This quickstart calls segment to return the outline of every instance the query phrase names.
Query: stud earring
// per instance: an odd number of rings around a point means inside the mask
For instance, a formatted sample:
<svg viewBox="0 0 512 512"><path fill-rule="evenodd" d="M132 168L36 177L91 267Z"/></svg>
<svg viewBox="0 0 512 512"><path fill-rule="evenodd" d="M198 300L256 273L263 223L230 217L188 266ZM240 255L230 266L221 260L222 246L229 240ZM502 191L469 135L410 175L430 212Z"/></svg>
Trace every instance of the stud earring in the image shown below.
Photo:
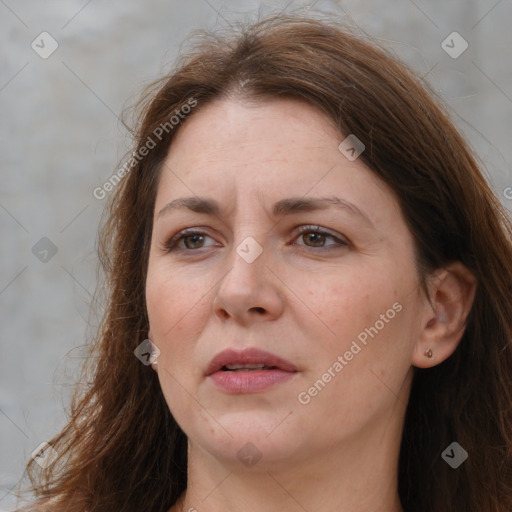
<svg viewBox="0 0 512 512"><path fill-rule="evenodd" d="M425 354L426 357L431 358L432 358L433 354L432 349L431 350L430 348L426 350L424 354Z"/></svg>

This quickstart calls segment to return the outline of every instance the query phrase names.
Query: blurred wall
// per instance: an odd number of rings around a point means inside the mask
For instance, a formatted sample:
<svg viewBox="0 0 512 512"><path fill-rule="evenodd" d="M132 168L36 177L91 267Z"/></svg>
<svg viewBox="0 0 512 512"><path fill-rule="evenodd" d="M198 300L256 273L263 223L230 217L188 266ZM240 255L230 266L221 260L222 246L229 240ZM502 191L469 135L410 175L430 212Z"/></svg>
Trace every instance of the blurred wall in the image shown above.
<svg viewBox="0 0 512 512"><path fill-rule="evenodd" d="M65 421L64 409L88 333L89 307L96 280L95 240L104 200L94 198L93 190L111 176L128 143L118 117L127 102L135 98L143 85L170 68L186 35L194 28L215 28L237 19L255 19L257 15L281 9L320 9L356 25L378 39L421 74L446 100L453 119L480 156L493 189L507 207L512 207L512 66L510 61L512 8L511 0L394 0L366 0L291 2L196 0L184 1L86 0L56 1L0 0L0 106L1 110L0 199L1 258L0 263L0 509L9 510L15 505L13 494L30 454L41 442L52 437Z"/></svg>

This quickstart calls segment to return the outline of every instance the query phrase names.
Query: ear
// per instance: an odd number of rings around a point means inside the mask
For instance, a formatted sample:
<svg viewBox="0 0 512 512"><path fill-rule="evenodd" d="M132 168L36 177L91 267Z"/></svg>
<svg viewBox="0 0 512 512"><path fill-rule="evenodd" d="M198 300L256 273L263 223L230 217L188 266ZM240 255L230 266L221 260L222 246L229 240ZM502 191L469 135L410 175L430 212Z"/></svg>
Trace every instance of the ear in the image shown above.
<svg viewBox="0 0 512 512"><path fill-rule="evenodd" d="M413 365L420 368L429 368L439 364L451 356L459 344L465 329L466 321L473 303L477 286L476 278L462 263L457 262L437 271L430 277L428 286L430 301L426 297L420 335L413 356Z"/></svg>

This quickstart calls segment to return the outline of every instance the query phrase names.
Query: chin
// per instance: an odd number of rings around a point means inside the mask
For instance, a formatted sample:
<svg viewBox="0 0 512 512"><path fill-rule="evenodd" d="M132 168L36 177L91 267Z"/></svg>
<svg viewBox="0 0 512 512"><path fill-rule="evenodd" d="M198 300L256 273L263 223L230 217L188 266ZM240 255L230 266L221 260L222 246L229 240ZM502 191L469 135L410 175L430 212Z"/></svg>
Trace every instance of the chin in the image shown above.
<svg viewBox="0 0 512 512"><path fill-rule="evenodd" d="M279 423L274 416L255 412L254 413L232 414L219 418L219 423L226 428L229 434L217 423L210 424L210 428L189 436L190 440L212 455L216 459L227 465L242 469L247 468L270 469L280 462L289 462L296 454L302 443L295 432L290 431L290 427L286 421Z"/></svg>

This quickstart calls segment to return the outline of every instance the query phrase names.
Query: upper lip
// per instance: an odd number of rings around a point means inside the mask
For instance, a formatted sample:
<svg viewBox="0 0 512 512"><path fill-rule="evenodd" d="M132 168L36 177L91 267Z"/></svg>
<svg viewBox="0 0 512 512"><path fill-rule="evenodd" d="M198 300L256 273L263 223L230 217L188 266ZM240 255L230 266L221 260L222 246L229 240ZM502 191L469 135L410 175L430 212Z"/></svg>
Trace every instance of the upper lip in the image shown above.
<svg viewBox="0 0 512 512"><path fill-rule="evenodd" d="M243 350L238 350L230 349L224 350L216 355L210 362L207 367L205 374L207 376L221 370L223 366L233 364L263 364L267 366L272 366L288 372L296 372L297 368L290 362L272 353L256 348L248 348Z"/></svg>

